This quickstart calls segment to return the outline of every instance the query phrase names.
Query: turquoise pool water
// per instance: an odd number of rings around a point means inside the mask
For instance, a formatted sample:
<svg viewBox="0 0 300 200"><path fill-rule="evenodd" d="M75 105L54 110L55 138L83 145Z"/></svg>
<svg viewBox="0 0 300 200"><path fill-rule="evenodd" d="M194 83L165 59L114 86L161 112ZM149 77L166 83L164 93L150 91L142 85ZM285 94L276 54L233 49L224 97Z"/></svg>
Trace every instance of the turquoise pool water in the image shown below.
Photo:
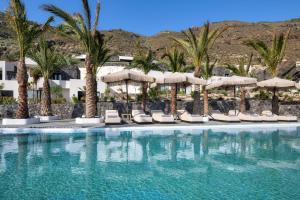
<svg viewBox="0 0 300 200"><path fill-rule="evenodd" d="M0 136L0 199L48 199L53 200L64 199L144 199L169 199L173 200L202 199L300 199L300 128L292 127L287 130L238 131L184 130L157 130L110 132L100 131L84 133L64 134L40 134L4 135Z"/></svg>

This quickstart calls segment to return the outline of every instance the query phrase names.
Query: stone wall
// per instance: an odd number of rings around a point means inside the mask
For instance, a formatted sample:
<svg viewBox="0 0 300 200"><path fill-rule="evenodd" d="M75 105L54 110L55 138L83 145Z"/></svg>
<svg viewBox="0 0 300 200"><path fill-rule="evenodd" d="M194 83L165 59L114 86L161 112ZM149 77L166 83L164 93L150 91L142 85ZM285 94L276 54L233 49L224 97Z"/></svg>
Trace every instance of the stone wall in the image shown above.
<svg viewBox="0 0 300 200"><path fill-rule="evenodd" d="M53 113L59 116L63 119L69 119L73 118L80 117L84 114L85 104L75 104L67 103L65 104L56 104L52 105ZM100 116L104 116L105 110L114 109L118 110L120 114L121 113L126 113L127 107L125 102L99 102L97 106L98 114ZM237 108L239 103L232 100L210 100L210 110L219 110L225 113L232 109ZM256 100L249 100L246 107L248 111L252 111L256 113L260 113L264 110L271 110L271 101L269 100L264 101ZM300 117L300 103L289 104L287 103L280 103L280 114L288 114L295 115ZM149 102L147 106L147 111L154 110L163 110L167 113L170 112L170 101L158 101L156 102ZM0 118L10 118L15 116L17 105L0 105ZM177 109L185 109L192 113L193 101L177 101ZM30 104L29 107L30 116L34 116L39 114L40 108L40 104ZM139 103L133 102L129 104L129 109L141 109L141 104ZM201 104L201 108L203 108L203 101Z"/></svg>

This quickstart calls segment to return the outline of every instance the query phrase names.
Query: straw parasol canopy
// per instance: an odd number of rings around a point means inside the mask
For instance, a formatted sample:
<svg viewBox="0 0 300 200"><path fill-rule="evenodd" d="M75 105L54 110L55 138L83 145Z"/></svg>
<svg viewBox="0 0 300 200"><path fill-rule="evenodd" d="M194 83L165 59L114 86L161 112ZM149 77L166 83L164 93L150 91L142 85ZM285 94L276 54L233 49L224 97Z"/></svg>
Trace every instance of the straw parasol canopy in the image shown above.
<svg viewBox="0 0 300 200"><path fill-rule="evenodd" d="M300 83L297 83L296 86L297 89L300 89Z"/></svg>
<svg viewBox="0 0 300 200"><path fill-rule="evenodd" d="M116 82L127 81L142 82L149 82L151 83L155 81L156 80L152 77L144 74L144 73L131 70L128 69L124 69L124 70L106 75L101 77L101 80L106 83L111 83Z"/></svg>
<svg viewBox="0 0 300 200"><path fill-rule="evenodd" d="M155 82L158 84L169 84L182 83L187 84L202 85L206 85L206 81L202 79L190 76L186 74L177 72L176 73L164 74L163 77L161 77L157 78Z"/></svg>
<svg viewBox="0 0 300 200"><path fill-rule="evenodd" d="M258 87L263 88L270 89L268 90L273 90L272 107L272 112L276 114L279 114L279 101L277 96L276 95L276 91L279 90L295 88L297 86L296 82L276 77L271 79L270 79L257 83Z"/></svg>
<svg viewBox="0 0 300 200"><path fill-rule="evenodd" d="M215 77L213 78L218 80L211 81L211 83L206 86L207 91L208 90L221 87L226 87L230 86L234 87L234 97L236 100L236 88L237 86L244 87L251 87L256 86L257 82L257 79L255 78L245 77L237 76L234 76L230 77L221 77L217 78ZM242 101L241 104L242 106ZM235 110L236 112L236 109Z"/></svg>
<svg viewBox="0 0 300 200"><path fill-rule="evenodd" d="M261 88L274 89L274 88L279 89L287 89L296 87L296 82L276 77L274 78L263 81L257 83L257 86Z"/></svg>
<svg viewBox="0 0 300 200"><path fill-rule="evenodd" d="M234 86L256 86L257 82L257 79L255 78L244 77L238 76L234 76L230 77L226 77L218 78L220 79L215 81L211 81L211 83L207 84L207 85L206 89L210 90L211 89L222 87Z"/></svg>
<svg viewBox="0 0 300 200"><path fill-rule="evenodd" d="M128 69L124 69L124 70L106 75L101 77L101 80L106 83L123 82L125 82L126 86L127 105L127 111L129 114L129 102L128 87L128 83L129 81L138 82L147 82L152 83L156 80L152 77L144 74L145 73L135 71Z"/></svg>

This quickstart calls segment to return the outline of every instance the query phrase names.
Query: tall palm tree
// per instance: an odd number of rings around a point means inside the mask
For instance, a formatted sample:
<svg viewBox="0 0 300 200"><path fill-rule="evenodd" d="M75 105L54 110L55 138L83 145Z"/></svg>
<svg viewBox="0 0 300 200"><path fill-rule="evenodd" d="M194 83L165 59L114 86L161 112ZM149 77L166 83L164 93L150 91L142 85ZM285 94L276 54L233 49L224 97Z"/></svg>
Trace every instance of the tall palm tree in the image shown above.
<svg viewBox="0 0 300 200"><path fill-rule="evenodd" d="M213 74L213 70L215 66L218 61L217 58L212 64L210 58L207 52L206 55L205 59L206 61L204 66L203 64L202 73L202 77L203 79L208 80ZM206 86L203 86L204 100L204 115L207 116L209 115L209 99L208 94L209 96L208 89L207 91Z"/></svg>
<svg viewBox="0 0 300 200"><path fill-rule="evenodd" d="M179 51L177 48L173 48L172 50L167 50L165 54L162 57L162 59L165 59L164 63L167 68L167 70L173 72L171 73L182 72L186 72L191 69L190 67L186 66L185 57L184 53ZM171 111L172 115L176 115L177 109L177 89L178 85L177 83L173 83L171 87Z"/></svg>
<svg viewBox="0 0 300 200"><path fill-rule="evenodd" d="M97 101L96 82L97 82L95 74L97 70L99 62L99 58L102 56L101 51L99 51L100 46L99 45L103 44L102 35L97 31L97 27L99 22L100 8L100 1L97 2L95 18L93 22L90 8L88 0L82 0L82 3L84 10L83 14L79 13L72 15L59 8L54 5L43 5L43 9L64 20L65 24L60 27L61 28L59 32L62 35L80 43L82 48L85 52L86 56L85 64L86 72L86 117L89 118L95 118L97 111Z"/></svg>
<svg viewBox="0 0 300 200"><path fill-rule="evenodd" d="M25 63L25 58L34 41L45 29L53 19L49 18L46 23L42 26L28 22L25 6L21 0L9 0L9 7L6 12L6 17L9 24L13 31L15 32L17 44L19 49L19 59L17 69L17 79L19 87L18 90L19 94L18 99L18 107L16 113L16 118L27 118L29 117L27 97L27 90L28 78L27 69Z"/></svg>
<svg viewBox="0 0 300 200"><path fill-rule="evenodd" d="M278 71L279 65L282 61L285 55L286 50L289 37L291 30L290 28L285 34L281 32L278 36L275 32L273 36L273 41L271 47L268 47L268 45L262 41L257 39L249 40L245 41L245 45L252 47L259 55L267 67L267 69L272 75L274 77L278 76ZM278 114L279 112L279 101L277 96L276 95L276 88L274 88L273 92L272 105L272 109L273 113Z"/></svg>
<svg viewBox="0 0 300 200"><path fill-rule="evenodd" d="M57 53L57 50L46 41L44 37L41 37L38 44L35 48L31 49L28 54L30 58L36 62L38 66L34 69L37 71L41 74L44 80L43 85L43 89L40 114L43 116L50 116L52 115L51 104L51 100L50 85L49 80L53 74L55 72L60 68L67 65L68 64L70 64L69 59L64 57Z"/></svg>
<svg viewBox="0 0 300 200"><path fill-rule="evenodd" d="M200 78L202 73L202 63L206 53L210 48L212 48L216 40L227 28L218 28L212 31L210 29L210 23L208 22L204 24L204 26L203 31L197 36L190 27L189 31L183 32L185 39L178 39L174 38L175 42L181 46L186 52L189 58L190 58L195 70L194 75L195 77ZM195 85L193 111L196 115L200 113L200 87Z"/></svg>
<svg viewBox="0 0 300 200"><path fill-rule="evenodd" d="M226 64L226 68L232 72L234 74L238 76L249 77L253 77L253 75L250 70L251 65L253 56L253 54L251 54L248 62L246 68L245 66L246 60L243 58L239 60L239 64L237 65ZM241 94L240 99L240 112L242 113L246 111L246 91L244 87L241 87L240 90Z"/></svg>
<svg viewBox="0 0 300 200"><path fill-rule="evenodd" d="M155 61L155 54L152 52L154 51L149 50L146 54L141 52L136 56L131 64L128 68L135 68L140 70L147 74L152 70L160 70L159 64L156 62ZM145 112L148 97L147 92L148 88L148 84L144 82L142 84L142 108Z"/></svg>

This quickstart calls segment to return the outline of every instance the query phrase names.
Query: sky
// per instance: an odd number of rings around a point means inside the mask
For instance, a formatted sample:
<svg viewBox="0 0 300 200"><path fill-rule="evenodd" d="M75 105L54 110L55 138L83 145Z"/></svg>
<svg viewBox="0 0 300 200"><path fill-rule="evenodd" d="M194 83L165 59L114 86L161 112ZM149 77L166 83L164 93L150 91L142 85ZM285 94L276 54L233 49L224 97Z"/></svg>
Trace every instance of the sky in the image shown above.
<svg viewBox="0 0 300 200"><path fill-rule="evenodd" d="M101 20L98 28L101 30L116 29L122 29L144 35L153 35L163 31L180 31L193 26L201 26L205 21L217 22L227 20L237 20L249 22L268 21L280 21L295 18L300 18L300 0L101 0L102 7L101 12ZM29 19L39 22L45 21L50 14L40 9L40 6L44 4L54 4L72 13L82 11L81 0L23 0L27 9ZM7 8L9 0L0 0L0 10L3 11ZM94 13L96 0L89 0ZM60 23L60 20L56 20L56 24Z"/></svg>

